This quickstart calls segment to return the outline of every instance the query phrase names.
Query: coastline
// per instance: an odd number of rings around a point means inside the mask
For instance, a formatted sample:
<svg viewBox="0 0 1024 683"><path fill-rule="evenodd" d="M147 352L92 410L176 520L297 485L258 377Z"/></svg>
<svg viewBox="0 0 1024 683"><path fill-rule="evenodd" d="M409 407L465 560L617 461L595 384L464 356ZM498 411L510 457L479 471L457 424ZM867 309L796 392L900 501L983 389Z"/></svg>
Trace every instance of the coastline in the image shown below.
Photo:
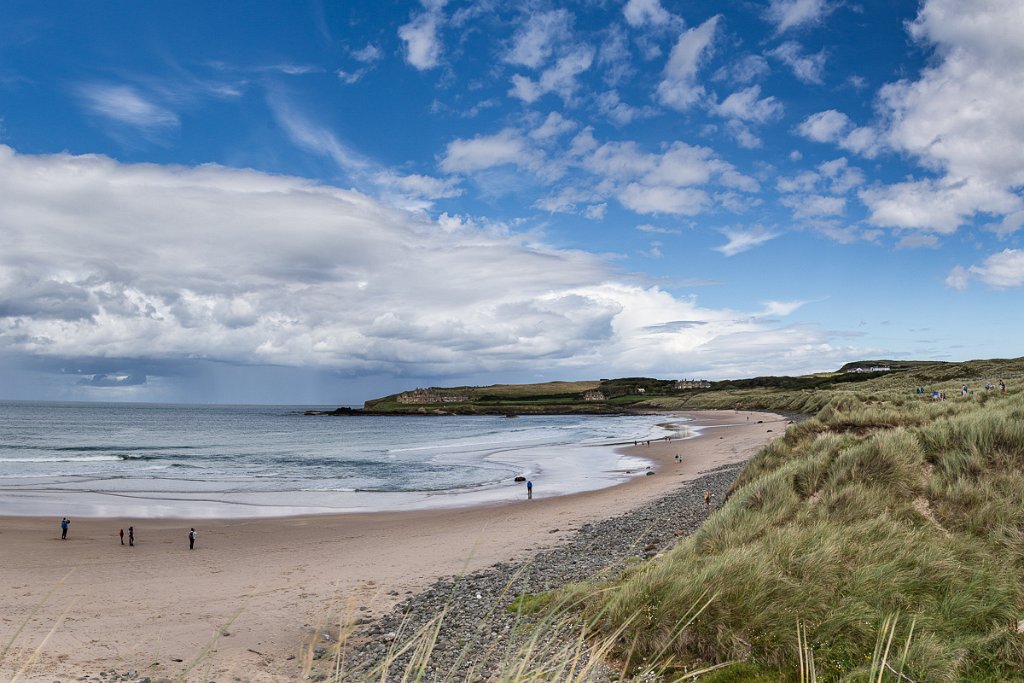
<svg viewBox="0 0 1024 683"><path fill-rule="evenodd" d="M423 589L440 577L475 571L499 562L522 560L565 539L582 526L620 514L673 491L702 472L744 461L785 428L786 418L764 413L701 411L684 413L702 433L697 439L664 441L622 449L625 453L653 461L656 475L635 477L617 486L547 499L539 481L534 500L465 508L246 519L194 521L199 534L195 552L188 551L186 534L192 522L162 518L136 523L136 547L120 547L116 532L133 522L117 518L73 519L68 541L60 541L59 518L0 517L0 541L6 549L0 563L0 622L5 633L15 634L6 657L0 662L0 676L39 681L98 672L110 668L139 671L142 676L213 680L241 676L248 680L292 680L301 676L303 641L330 615L348 611L369 619L391 608L402 596Z"/></svg>

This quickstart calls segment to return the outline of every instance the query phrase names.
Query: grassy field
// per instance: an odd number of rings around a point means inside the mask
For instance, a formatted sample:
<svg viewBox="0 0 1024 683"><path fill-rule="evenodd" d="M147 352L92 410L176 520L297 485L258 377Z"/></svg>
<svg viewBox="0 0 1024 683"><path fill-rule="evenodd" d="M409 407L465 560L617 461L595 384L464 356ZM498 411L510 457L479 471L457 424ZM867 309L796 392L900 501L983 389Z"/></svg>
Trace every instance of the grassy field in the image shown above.
<svg viewBox="0 0 1024 683"><path fill-rule="evenodd" d="M631 667L657 665L677 674L714 664L727 664L705 680L807 680L840 681L1024 681L1024 394L1010 378L1008 393L983 390L983 384L1022 375L1024 363L1017 359L922 367L871 379L852 389L790 391L756 388L655 399L649 405L661 408L766 408L814 413L814 418L794 425L750 462L725 503L698 532L665 555L608 584L569 587L561 597L582 603L601 633L616 634L618 656ZM679 628L704 600L707 607L684 629ZM930 401L931 390L945 391L947 401ZM960 396L964 383L973 394Z"/></svg>

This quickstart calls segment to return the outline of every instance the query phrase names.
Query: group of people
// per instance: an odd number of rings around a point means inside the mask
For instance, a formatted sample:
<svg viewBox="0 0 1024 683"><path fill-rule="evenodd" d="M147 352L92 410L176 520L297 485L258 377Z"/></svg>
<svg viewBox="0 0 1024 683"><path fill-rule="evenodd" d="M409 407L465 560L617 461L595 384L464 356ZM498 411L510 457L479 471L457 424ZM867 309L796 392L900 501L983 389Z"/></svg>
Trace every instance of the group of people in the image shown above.
<svg viewBox="0 0 1024 683"><path fill-rule="evenodd" d="M66 541L70 523L70 519L66 516L62 518L60 525L61 529L61 539ZM195 542L197 538L197 533L194 527L189 529L188 537L190 550L194 550ZM127 527L127 537L129 547L134 547L135 535L133 526ZM121 528L119 532L120 545L124 545L126 536L125 529ZM528 482L528 488L531 493L530 497L532 497L532 482Z"/></svg>
<svg viewBox="0 0 1024 683"><path fill-rule="evenodd" d="M998 389L1002 394L1006 394L1006 383L1001 379L997 385L989 382L983 386L987 393ZM933 390L930 397L934 401L942 401L946 399L945 391ZM961 387L960 391L961 397L969 397L975 394L966 384ZM926 394L925 388L919 386L915 390L915 394Z"/></svg>

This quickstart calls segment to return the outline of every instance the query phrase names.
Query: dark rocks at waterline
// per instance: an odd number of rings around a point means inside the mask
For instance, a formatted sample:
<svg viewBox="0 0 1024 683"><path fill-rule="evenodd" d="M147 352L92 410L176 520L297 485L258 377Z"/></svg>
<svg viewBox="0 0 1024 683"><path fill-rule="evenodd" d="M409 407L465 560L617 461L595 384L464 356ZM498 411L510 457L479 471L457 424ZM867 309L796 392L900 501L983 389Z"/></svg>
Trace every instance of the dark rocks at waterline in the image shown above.
<svg viewBox="0 0 1024 683"><path fill-rule="evenodd" d="M433 630L431 621L442 615L423 681L469 680L466 673L472 671L475 678L484 682L498 673L505 662L512 661L530 633L522 626L531 620L509 608L516 596L537 594L607 573L612 576L629 562L650 559L669 549L700 526L707 516L703 492L710 490L714 501L723 500L742 469L742 464L719 468L683 485L678 491L617 517L582 526L558 547L540 553L528 562L499 563L469 575L439 580L425 591L405 599L387 615L355 631L342 658L346 663L344 681L365 681L372 668L391 658L387 680L401 680L409 664L410 652L395 656L395 651L411 641L417 632ZM564 638L567 646L578 633L551 634L551 638Z"/></svg>

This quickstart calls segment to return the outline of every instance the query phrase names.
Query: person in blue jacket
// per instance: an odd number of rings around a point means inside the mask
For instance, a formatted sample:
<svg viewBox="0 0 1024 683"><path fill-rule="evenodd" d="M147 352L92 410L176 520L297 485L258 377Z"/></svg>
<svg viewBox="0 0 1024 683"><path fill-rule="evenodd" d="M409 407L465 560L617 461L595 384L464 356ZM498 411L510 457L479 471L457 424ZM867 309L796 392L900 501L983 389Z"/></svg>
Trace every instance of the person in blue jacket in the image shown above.
<svg viewBox="0 0 1024 683"><path fill-rule="evenodd" d="M527 481L527 485L526 483L527 489L528 499L532 499L533 485L532 481Z"/></svg>

